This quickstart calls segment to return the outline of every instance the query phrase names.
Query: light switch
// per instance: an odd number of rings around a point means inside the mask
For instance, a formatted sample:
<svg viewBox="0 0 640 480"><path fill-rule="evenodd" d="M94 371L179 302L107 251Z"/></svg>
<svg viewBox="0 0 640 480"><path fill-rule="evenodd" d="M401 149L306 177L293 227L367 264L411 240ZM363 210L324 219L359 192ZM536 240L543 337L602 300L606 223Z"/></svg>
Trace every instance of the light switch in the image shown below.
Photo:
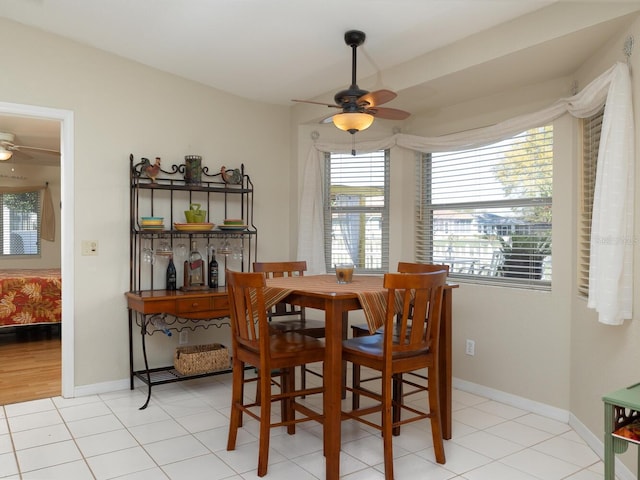
<svg viewBox="0 0 640 480"><path fill-rule="evenodd" d="M98 256L98 240L85 240L81 242L81 252L83 256Z"/></svg>

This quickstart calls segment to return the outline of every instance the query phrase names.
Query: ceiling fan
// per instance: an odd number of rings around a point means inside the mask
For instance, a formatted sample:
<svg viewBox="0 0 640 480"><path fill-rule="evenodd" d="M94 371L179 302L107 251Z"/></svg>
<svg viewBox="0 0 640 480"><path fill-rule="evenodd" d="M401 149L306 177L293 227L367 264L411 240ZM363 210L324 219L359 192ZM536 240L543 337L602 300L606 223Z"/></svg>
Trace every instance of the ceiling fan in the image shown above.
<svg viewBox="0 0 640 480"><path fill-rule="evenodd" d="M15 153L26 155L23 151L30 151L61 156L60 155L60 151L51 149L22 145L14 145L15 135L11 133L6 133L0 132L0 161L10 160Z"/></svg>
<svg viewBox="0 0 640 480"><path fill-rule="evenodd" d="M352 48L352 79L349 88L336 93L334 97L335 104L329 104L307 100L292 100L296 102L324 105L328 107L342 110L342 112L327 118L322 123L332 121L336 127L352 134L367 128L373 123L374 117L395 120L402 120L407 118L411 113L399 109L389 108L378 106L392 100L398 95L394 92L386 89L371 92L359 88L356 82L357 47L364 43L366 36L364 32L356 30L350 30L345 33L345 43Z"/></svg>

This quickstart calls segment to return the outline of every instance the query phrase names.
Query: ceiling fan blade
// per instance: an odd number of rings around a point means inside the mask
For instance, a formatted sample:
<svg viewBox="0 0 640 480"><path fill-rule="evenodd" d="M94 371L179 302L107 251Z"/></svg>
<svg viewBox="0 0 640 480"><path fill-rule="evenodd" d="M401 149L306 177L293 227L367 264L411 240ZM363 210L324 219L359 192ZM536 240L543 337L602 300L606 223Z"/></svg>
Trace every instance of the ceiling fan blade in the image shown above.
<svg viewBox="0 0 640 480"><path fill-rule="evenodd" d="M314 101L308 100L299 100L293 99L292 101L301 103L305 103L321 105L326 106L330 108L342 108L341 106L333 104L329 104L327 103Z"/></svg>
<svg viewBox="0 0 640 480"><path fill-rule="evenodd" d="M364 106L369 108L386 103L392 100L398 96L395 92L385 89L381 89L383 90L379 90L365 94L358 98L358 105L362 105L366 103Z"/></svg>
<svg viewBox="0 0 640 480"><path fill-rule="evenodd" d="M39 152L47 154L60 155L61 153L60 151L51 149L36 147L27 146L19 145L14 145L10 150L18 151L20 152L25 150L30 151Z"/></svg>
<svg viewBox="0 0 640 480"><path fill-rule="evenodd" d="M29 160L33 159L33 157L24 152L23 152L19 150L12 150L12 156L9 160L20 160L24 161L25 160Z"/></svg>
<svg viewBox="0 0 640 480"><path fill-rule="evenodd" d="M367 109L366 112L371 114L378 118L388 119L393 120L403 120L409 117L410 113L400 109L388 108L383 107L381 108L375 108Z"/></svg>

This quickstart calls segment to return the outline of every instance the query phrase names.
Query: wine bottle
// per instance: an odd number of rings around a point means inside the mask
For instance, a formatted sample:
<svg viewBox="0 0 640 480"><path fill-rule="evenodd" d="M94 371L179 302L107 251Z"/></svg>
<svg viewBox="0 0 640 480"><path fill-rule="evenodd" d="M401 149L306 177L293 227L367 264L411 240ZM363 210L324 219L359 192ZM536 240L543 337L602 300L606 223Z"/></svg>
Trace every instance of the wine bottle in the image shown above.
<svg viewBox="0 0 640 480"><path fill-rule="evenodd" d="M215 250L212 250L211 255L211 259L209 265L209 288L218 288L218 263L215 257Z"/></svg>
<svg viewBox="0 0 640 480"><path fill-rule="evenodd" d="M177 272L173 261L173 257L170 255L166 275L166 290L177 290Z"/></svg>
<svg viewBox="0 0 640 480"><path fill-rule="evenodd" d="M188 272L189 286L205 286L204 269L206 264L198 250L196 241L192 241L188 262Z"/></svg>

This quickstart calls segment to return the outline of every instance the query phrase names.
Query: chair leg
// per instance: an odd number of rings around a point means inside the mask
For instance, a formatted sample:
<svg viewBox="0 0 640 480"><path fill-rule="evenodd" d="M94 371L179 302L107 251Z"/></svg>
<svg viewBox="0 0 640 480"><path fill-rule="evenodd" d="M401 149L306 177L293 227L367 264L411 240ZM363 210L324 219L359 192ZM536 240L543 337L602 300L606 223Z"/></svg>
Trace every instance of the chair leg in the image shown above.
<svg viewBox="0 0 640 480"><path fill-rule="evenodd" d="M431 426L432 434L435 456L437 463L443 464L446 462L443 442L441 416L439 388L439 380L436 366L431 368L428 373L428 392Z"/></svg>
<svg viewBox="0 0 640 480"><path fill-rule="evenodd" d="M237 435L238 428L242 426L242 412L239 406L243 400L244 369L244 365L240 362L234 359L233 364L233 370L232 374L233 378L232 387L232 401L229 428L227 446L227 450L235 450Z"/></svg>
<svg viewBox="0 0 640 480"><path fill-rule="evenodd" d="M403 385L402 374L397 374L393 376L392 382L393 388L392 393L393 399L392 416L394 424L398 423L401 419L401 413L402 409L401 406L403 402ZM400 435L400 425L393 427L393 435L396 436Z"/></svg>
<svg viewBox="0 0 640 480"><path fill-rule="evenodd" d="M282 370L282 384L281 393L289 393L295 390L295 368L293 367ZM282 401L282 419L285 421L292 422L295 418L294 401L293 397L285 397ZM293 423L287 425L287 433L291 435L295 434L295 424Z"/></svg>
<svg viewBox="0 0 640 480"><path fill-rule="evenodd" d="M352 386L354 390L352 393L352 410L357 410L360 405L360 394L356 393L355 389L360 387L361 369L359 365L354 363L352 366Z"/></svg>
<svg viewBox="0 0 640 480"><path fill-rule="evenodd" d="M259 438L258 470L257 471L259 477L265 476L267 472L269 451L271 415L271 403L270 399L271 393L271 380L270 375L260 375L259 379L260 393L260 415Z"/></svg>
<svg viewBox="0 0 640 480"><path fill-rule="evenodd" d="M385 480L394 480L393 467L393 452L392 448L393 430L393 413L392 384L392 379L388 377L383 379L382 388L382 426L383 448L384 458Z"/></svg>

